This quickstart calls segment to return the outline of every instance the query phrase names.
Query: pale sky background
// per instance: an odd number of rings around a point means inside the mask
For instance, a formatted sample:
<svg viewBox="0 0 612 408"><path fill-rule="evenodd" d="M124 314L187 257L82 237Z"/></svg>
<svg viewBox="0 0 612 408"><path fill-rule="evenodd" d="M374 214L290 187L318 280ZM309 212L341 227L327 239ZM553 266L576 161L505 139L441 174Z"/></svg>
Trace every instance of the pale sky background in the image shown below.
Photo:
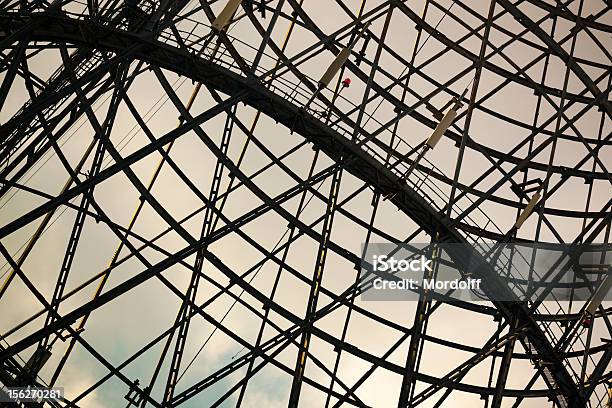
<svg viewBox="0 0 612 408"><path fill-rule="evenodd" d="M172 324L181 301L155 277L92 313L82 337L112 363L118 365ZM75 210L60 208L22 268L47 299L51 298L75 215ZM427 335L480 349L497 327L492 317L444 305L429 320ZM107 226L88 218L65 290L69 291L107 266L119 242ZM151 71L142 73L127 92L157 138L176 127L178 113ZM192 131L179 138L169 154L203 193L208 196L216 159ZM243 407L286 407L292 378L276 367L268 364L249 382ZM139 194L123 173L115 175L95 188L95 200L115 223L127 226L138 201ZM486 146L505 153L530 133L529 129L497 119L483 110L474 111L469 137ZM178 384L177 394L229 362L243 348L223 333L217 331ZM352 312L346 342L379 357L401 337L401 332L380 324L358 312ZM153 190L154 196L175 219L181 219L203 205L167 164L162 170ZM77 345L57 382L71 399L108 372L83 346ZM513 83L486 101L485 107L527 124L532 125L537 98L532 89ZM0 333L4 333L42 308L18 278L0 300ZM367 404L378 408L396 406L402 377L380 368L358 389L357 395ZM208 248L228 266L241 274L261 259L262 254L236 234L227 235ZM50 154L19 182L56 196L69 176L55 155ZM303 137L262 114L254 134L273 153L279 156L303 142ZM472 355L426 341L420 371L432 376L442 376ZM144 133L135 129L135 120L122 104L110 139L124 157L149 143ZM310 286L283 270L274 301L303 318ZM304 9L327 35L353 20L332 0L305 0ZM272 211L242 228L254 240L270 251L287 230L287 221ZM399 240L414 232L417 224L388 201L381 201L374 226ZM410 59L416 35L414 22L395 10L385 42L405 59ZM356 271L353 265L335 253L328 253L322 287L339 294L354 282ZM584 212L588 186L583 179L571 179L546 201L546 207ZM336 214L330 240L358 255L367 232L340 211ZM0 200L0 222L3 226L41 204L46 199L13 189ZM416 302L363 302L357 298L357 305L407 328L412 325ZM114 377L82 401L84 408L126 406L127 386ZM73 167L93 137L92 127L82 117L59 143ZM287 263L311 280L319 243L302 236L291 246ZM225 327L254 344L261 320L238 303L224 320ZM516 222L516 208L486 201L472 217L481 226L489 217L504 234ZM455 52L450 52L425 67L423 72L438 82L445 82L470 64ZM253 179L272 198L296 184L283 169L274 166ZM163 341L123 370L126 376L147 385L161 351ZM214 327L198 316L191 322L181 372L199 349ZM230 195L223 213L232 220L262 204L245 186ZM242 43L258 46L260 38L248 17L230 27L229 34L247 60L254 54ZM406 143L399 148L403 153L429 136L433 130L408 116L399 123L398 134ZM453 176L458 150L447 137L427 157L447 177ZM245 374L245 368L189 400L185 407L209 406ZM147 203L132 231L150 239L169 227ZM554 164L571 167L588 153L581 141L559 139ZM583 31L578 35L575 56L610 68L610 60ZM467 149L459 179L467 185L489 168L489 162L479 153ZM342 353L338 376L351 386L371 365L347 352ZM30 70L46 80L62 62L58 51L51 49L28 60ZM22 79L16 78L0 116L0 123L6 122L29 99ZM282 161L302 179L307 176L314 153L310 145L302 146ZM535 372L528 360L515 359L511 366L506 388L522 389ZM371 215L372 189L365 189L342 208L367 223ZM583 220L546 215L566 243L574 240L581 230ZM517 42L503 50L506 57L521 67L542 53L528 44ZM319 79L335 55L321 50L299 69L309 77ZM146 269L141 263L132 259L113 270L106 291ZM16 259L40 219L1 240ZM597 139L602 113L593 108L575 125L585 139ZM588 211L598 212L611 198L610 180L595 180ZM261 150L251 144L240 168L246 175L254 173L271 161ZM317 41L315 35L297 26L285 51L291 57ZM364 86L352 73L344 74L354 81L336 105L342 110L361 103ZM315 324L327 333L340 339L347 308L341 308ZM268 297L278 268L268 261L251 284ZM336 355L331 345L313 335L310 349L331 371ZM477 395L454 391L443 407L481 407L485 404ZM161 156L154 152L131 167L146 185ZM462 382L487 387L491 359L487 359L469 372ZM303 383L300 401L302 407L323 407L327 395ZM560 59L551 55L546 85L561 88L566 68ZM194 86L189 79L163 71L185 104ZM174 266L162 274L184 291L192 274L184 266ZM374 102L365 108L381 124L394 117L392 104ZM437 29L455 42L467 31L448 15ZM91 285L60 306L61 315L89 301L95 288ZM326 204L314 197L299 218L307 224L322 216ZM46 380L51 376L68 343L56 342L52 356L39 375ZM155 243L172 254L188 244L174 231ZM483 69L478 95L479 99L504 80L496 74ZM219 115L201 127L219 145L226 115ZM235 125L227 154L236 163L246 137ZM345 171L341 184L339 202L363 185L361 181ZM230 296L222 296L205 310L220 321L232 303ZM444 47L432 36L417 55L416 64L421 64ZM405 67L384 51L379 64L393 76L401 75ZM197 97L191 113L197 115L215 104L205 87ZM43 316L4 340L12 344L43 326ZM413 74L409 87L421 96L436 88L423 78ZM309 360L305 375L326 385L330 377ZM276 358L293 370L298 348L289 346ZM457 3L451 11L473 28L481 23ZM212 285L201 280L196 303L201 304L217 292ZM193 237L199 237L203 215L199 214L182 225ZM496 22L510 32L522 32L522 26L507 13ZM152 395L159 399L165 385L170 358L166 359ZM205 261L203 272L224 286L229 280L224 274ZM249 128L256 111L240 103L236 115ZM582 15L596 14L606 5L601 0L585 0ZM519 232L520 237L533 239L538 218L534 214ZM402 367L406 362L407 340L387 360ZM594 324L593 347L609 334L599 318ZM566 37L574 23L559 19L554 39ZM449 88L460 94L473 78L474 69ZM279 45L289 22L280 18L272 38ZM535 20L544 12L526 1L519 8ZM443 13L431 4L425 20L434 27ZM585 85L571 73L567 92L581 93ZM489 189L502 175L496 171L478 186L479 191ZM487 15L488 0L466 2L481 15ZM94 105L99 121L105 118L108 102L105 97ZM489 41L499 47L508 37L493 27ZM539 82L544 65L542 61L526 72L532 80ZM612 163L609 143L598 154L607 170ZM606 70L581 64L591 79L599 78ZM480 40L473 37L461 45L478 55ZM552 405L544 399L528 399L520 406L539 407ZM440 109L451 97L444 91L430 101ZM165 257L149 248L143 253L153 265ZM593 35L610 50L610 35L593 29ZM292 324L273 312L269 318L284 330ZM490 60L513 73L517 70L498 55ZM543 100L540 118L548 119L555 110ZM498 191L499 197L517 200L507 184ZM295 213L300 196L282 204L291 214ZM544 225L539 239L554 243L554 236ZM268 69L275 65L269 48L261 64ZM316 172L332 164L330 158L320 155ZM384 17L371 24L370 30L379 37ZM423 0L405 2L420 16ZM374 59L377 43L370 41L365 58ZM262 310L259 302L245 294L241 297L257 310ZM202 11L191 16L195 22L210 24ZM534 159L548 164L550 146ZM361 0L342 1L355 14ZM366 0L365 13L382 3L377 0ZM330 178L318 188L324 196L329 194ZM526 34L524 40L545 47L533 34ZM374 80L385 87L391 81L378 73ZM607 137L612 127L607 116L601 134ZM230 181L225 170L220 188L223 193ZM371 119L364 128L372 132L380 126ZM331 300L322 293L317 307L322 308ZM234 393L222 406L234 406L238 393ZM548 19L539 26L550 34L552 21ZM570 117L585 105L579 103L567 111ZM529 178L544 177L544 172L529 170ZM31 347L19 355L26 361L35 349ZM178 28L189 31L194 24L185 20ZM612 24L610 11L597 21ZM429 237L422 233L412 242L429 242ZM278 333L268 326L263 341ZM608 86L608 77L596 84L601 91ZM433 115L422 106L417 110L431 120ZM537 144L551 136L540 133L534 139ZM211 5L217 15L226 1ZM594 161L589 159L581 169L591 171ZM450 187L432 179L447 195ZM545 389L545 383L539 378L533 389ZM456 205L465 209L470 202L463 198ZM504 398L503 407L512 406L514 399ZM259 20L266 27L272 17L269 11L265 20ZM388 144L390 135L387 131L379 137ZM3 260L0 276L10 270ZM579 0L568 7L577 14ZM204 33L207 28L198 24L195 33ZM405 102L412 105L418 100L410 95ZM516 155L523 158L528 152L523 147ZM393 95L401 97L401 89L394 88ZM464 128L461 116L455 130ZM556 173L551 180L553 185L561 178ZM417 393L428 385L418 382ZM432 407L436 398L421 405ZM452 2L441 0L443 10ZM294 83L295 77L288 73L285 78ZM359 67L369 75L367 63ZM374 234L371 241L385 242ZM105 165L112 165L112 159L106 156ZM193 0L185 10L198 6ZM514 351L524 353L518 342ZM291 13L287 1L282 10ZM571 40L562 45L568 52ZM523 172L514 177L521 183ZM554 121L546 130L554 131ZM604 243L603 233L596 241Z"/></svg>

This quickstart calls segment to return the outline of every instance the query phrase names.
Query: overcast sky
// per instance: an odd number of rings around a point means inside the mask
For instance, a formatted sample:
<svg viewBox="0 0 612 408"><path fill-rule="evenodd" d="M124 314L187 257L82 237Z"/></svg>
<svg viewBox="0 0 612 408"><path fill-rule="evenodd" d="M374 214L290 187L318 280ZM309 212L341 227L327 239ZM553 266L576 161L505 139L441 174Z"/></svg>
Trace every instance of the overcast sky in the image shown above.
<svg viewBox="0 0 612 408"><path fill-rule="evenodd" d="M81 336L111 363L117 366L174 323L181 300L155 277L93 312ZM538 97L531 88L514 82L488 98L473 114L468 136L482 145L505 154L531 133ZM199 316L191 320L181 371L194 359L177 386L177 394L246 352L242 346L223 333ZM21 268L47 300L51 299L76 214L72 208L59 207L47 229ZM351 215L367 224L372 216L372 190L345 170L340 186L338 203L362 189L336 212L331 237L332 242L359 256L367 231ZM492 317L443 304L430 318L427 328L428 336L481 349L498 326ZM87 217L66 287L66 293L106 268L120 242L107 225ZM127 93L157 139L176 127L179 114L152 71L142 72ZM262 114L253 131L262 146L277 157L291 151L282 162L301 179L307 178L315 153L303 137ZM557 140L553 164L574 167L598 138L610 135L611 119L593 107ZM188 132L175 142L169 155L204 195L208 196L217 159L194 132ZM546 208L598 213L611 197L610 179L595 179L588 204L588 184L576 177L562 183L560 188L546 200ZM127 227L141 195L122 172L96 186L94 199L114 223ZM151 193L174 220L182 220L204 205L168 165L164 165ZM345 342L380 357L402 337L401 331L382 325L359 311L352 312ZM424 75L411 76L406 104L410 106L472 64L453 50L420 68ZM269 363L249 382L243 407L286 406L292 377ZM258 174L253 180L271 198L297 185L284 168L274 165L264 150L251 142L239 167L247 175ZM479 54L481 39L474 37L458 42L467 32L461 21L474 28L482 23L459 3L451 6L458 19L442 16L452 3L442 0L439 8L431 4L423 20L472 54ZM81 344L76 346L57 382L72 399L109 372ZM262 320L250 310L223 294L204 310L247 342L254 344ZM14 280L0 301L0 333L4 333L42 308L19 278ZM236 273L244 273L264 257L261 252L237 233L229 233L207 248ZM602 91L608 87L610 58L588 34L579 32L574 52L578 64ZM356 392L366 404L377 407L396 406L402 377L380 367ZM69 177L56 154L47 154L18 182L55 197ZM547 48L535 35L528 33L487 60L514 74ZM124 103L120 105L110 140L124 158L150 142ZM268 251L287 240L287 220L273 210L243 226L244 233ZM436 378L444 375L472 355L429 340L424 347L420 371ZM304 318L310 286L286 269L282 271L274 301L300 318ZM354 17L332 0L305 1L303 8L326 36L353 21ZM517 219L516 207L487 200L472 213L470 222L495 232L507 233ZM373 226L400 241L417 231L417 224L389 201L380 201ZM416 23L395 9L384 43L408 61L415 47ZM355 265L331 250L326 259L322 287L339 295L356 280ZM0 199L0 225L5 225L47 201L45 197L13 189ZM410 329L415 315L416 302L357 301L356 306ZM301 276L312 279L319 244L311 237L300 236L287 253L287 263ZM59 140L68 161L75 167L95 134L84 116ZM126 385L115 376L81 402L84 407L125 406ZM452 179L459 151L451 138L445 138L426 156L427 166ZM227 29L241 55L250 60L262 39L246 16ZM397 148L403 154L430 136L432 128L409 116L400 120L396 136L403 140ZM252 191L242 185L230 193L222 211L232 221L262 204ZM127 377L148 384L166 339L122 370ZM363 127L370 133L395 116L392 104L379 98L364 106ZM166 230L169 225L146 203L132 231L149 240ZM492 166L482 153L467 148L458 181L467 186ZM186 406L209 406L245 375L244 368L189 400ZM350 388L371 365L345 350L341 358L337 376ZM62 62L58 49L48 49L28 59L29 69L45 81ZM23 79L15 79L0 115L0 123L6 123L29 98ZM335 56L318 45L298 70L317 81ZM342 75L353 80L335 104L343 113L362 104L365 84L349 71ZM565 243L574 241L582 229L582 219L546 214L548 221ZM491 30L489 41L497 48L509 40L507 33L520 33L525 28L506 12ZM42 217L0 240L16 260ZM509 389L523 389L535 372L528 359L513 360L507 383ZM105 292L148 268L133 257L112 270ZM429 101L437 110L470 85L476 71L472 69ZM297 24L285 49L290 58L319 41L316 35ZM249 283L268 298L279 267L268 260ZM340 339L348 308L342 307L316 323L316 327ZM438 38L422 35L414 64L419 66L445 48ZM313 335L309 351L332 371L336 355L332 345ZM322 217L327 203L309 193L299 219L308 225ZM155 151L130 167L146 186L162 156ZM561 89L567 66L554 54L549 61L545 85ZM162 71L184 104L195 88L191 80L166 70ZM210 22L201 10L177 25L182 32L204 35ZM461 380L468 385L488 386L491 359L484 360ZM192 274L186 266L176 265L165 270L162 275L184 292ZM393 79L406 74L406 66L384 49L378 63ZM226 155L236 164L248 136L235 124ZM299 406L319 407L325 404L326 394L303 383ZM454 391L444 406L463 407L485 406L478 395ZM62 315L89 301L95 290L95 282L61 304ZM177 232L171 231L155 242L163 250L173 254L188 244ZM445 206L451 187L430 177L419 192L440 190L432 205ZM226 115L222 114L202 124L202 130L220 146ZM600 165L588 159L579 169L605 174L612 160L608 143L599 153ZM506 78L484 68L477 95L482 98ZM58 341L40 376L48 381L69 343ZM574 15L582 2L581 16L596 14L606 5L600 0L576 1L567 6ZM217 103L204 86L190 109L194 117ZM43 326L44 315L7 338L4 345L13 344ZM191 237L200 237L203 210L181 223ZM304 375L327 386L331 378L310 359ZM201 279L196 304L204 303L219 290L211 283ZM206 260L202 271L213 281L226 286L228 277ZM520 228L519 238L534 239L539 220L536 213ZM295 367L297 347L289 346L275 358L291 370ZM153 389L153 397L161 400L170 361L168 356ZM235 115L249 129L257 111L239 103ZM386 360L404 367L409 342L405 340ZM574 23L560 18L552 37L559 42L568 36ZM271 40L281 45L290 22L279 17ZM109 93L92 104L99 121L103 121L109 108ZM556 123L555 119L533 138L534 148L552 136ZM262 303L234 286L231 291L262 314ZM537 83L541 81L544 59L521 75ZM592 334L592 347L610 334L598 318ZM537 126L555 115L556 108L543 99ZM567 92L579 95L585 84L570 71ZM529 1L519 7L535 21L546 14ZM503 176L498 169L476 187L480 192L489 189ZM167 256L150 247L141 253L153 265ZM506 182L494 195L513 202L518 199ZM488 13L489 1L470 1L468 5L481 16ZM298 79L288 71L277 87L290 91ZM270 70L277 63L269 46L259 65ZM368 28L380 38L385 17L384 11ZM283 330L292 326L288 320L271 311L270 320ZM315 162L315 174L334 163L322 153ZM609 50L610 35L593 29L592 35ZM456 209L466 209L477 196L470 193L456 203ZM550 227L542 225L540 241L556 242ZM547 165L552 151L549 145L533 161ZM314 187L326 198L330 193L330 177ZM299 194L282 205L294 215L300 201ZM376 56L377 41L370 41L365 49L368 62ZM544 399L531 398L520 406L537 407L551 404ZM373 81L382 86L390 85L392 79L377 71ZM361 1L342 1L351 14L358 13ZM423 0L405 2L418 15L422 15ZM457 134L463 131L466 117L461 115L452 129ZM566 111L573 118L586 104L579 102ZM365 15L382 3L377 0L366 0ZM421 232L411 242L428 244L431 238ZM547 18L538 25L550 35L553 21ZM546 178L546 172L530 169L527 178ZM231 182L226 169L220 182L223 193ZM415 111L435 122L431 112L422 105ZM273 17L269 10L264 20L256 13L258 21L266 28ZM264 341L279 333L268 325L263 336ZM10 267L2 261L1 280L10 274ZM387 129L378 139L388 144L392 133ZM211 4L216 15L225 4L223 0ZM515 154L521 159L529 153L527 144ZM318 305L319 309L332 300L323 293ZM386 238L374 233L370 242L387 242ZM612 25L609 11L597 20ZM26 361L34 350L32 346L19 355ZM540 390L547 388L540 377L532 388ZM237 391L222 406L235 406ZM370 75L370 66L365 61L357 68ZM551 175L551 186L561 181L560 174ZM493 112L512 118L512 123L493 116ZM556 313L559 305L546 303L550 313ZM184 10L194 10L200 4L193 0ZM391 94L401 99L401 88L395 87ZM289 16L292 6L284 1L283 10ZM570 52L571 39L563 42L563 49ZM416 171L410 183L427 174ZM103 166L115 163L107 153ZM349 39L342 37L336 45L346 46ZM509 172L514 165L504 162L502 169ZM515 399L505 398L503 406L511 406ZM416 394L428 385L417 382ZM421 404L426 408L435 405L435 399ZM524 172L513 177L520 184ZM595 241L606 242L602 232ZM119 259L130 253L124 247ZM517 342L515 352L525 352ZM579 368L579 358L569 362ZM322 221L313 226L320 233ZM91 168L91 156L83 168ZM362 38L353 51L361 50ZM72 4L74 12L84 7ZM192 266L193 256L184 259ZM331 89L322 92L331 98ZM333 390L344 391L337 383Z"/></svg>

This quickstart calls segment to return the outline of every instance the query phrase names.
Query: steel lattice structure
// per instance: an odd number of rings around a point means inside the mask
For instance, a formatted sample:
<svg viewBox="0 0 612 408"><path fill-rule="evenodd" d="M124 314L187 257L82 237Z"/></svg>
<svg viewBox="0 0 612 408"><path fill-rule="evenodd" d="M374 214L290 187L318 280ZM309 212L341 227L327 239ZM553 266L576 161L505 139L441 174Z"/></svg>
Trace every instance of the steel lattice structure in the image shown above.
<svg viewBox="0 0 612 408"><path fill-rule="evenodd" d="M240 0L0 0L0 251L4 260L0 291L0 382L5 388L30 385L66 387L64 399L49 406L362 406L605 407L609 400L612 324L609 303L597 304L594 314L585 314L590 302L498 301L491 293L514 294L491 255L499 243L610 244L611 210L610 166L611 3L600 0L423 0ZM470 248L470 257L462 250L448 250L448 263L460 272L470 270L471 255L487 260L471 272L483 280L486 302L452 302L422 294L419 303L363 302L362 243L455 243ZM449 117L438 144L425 141Z"/></svg>

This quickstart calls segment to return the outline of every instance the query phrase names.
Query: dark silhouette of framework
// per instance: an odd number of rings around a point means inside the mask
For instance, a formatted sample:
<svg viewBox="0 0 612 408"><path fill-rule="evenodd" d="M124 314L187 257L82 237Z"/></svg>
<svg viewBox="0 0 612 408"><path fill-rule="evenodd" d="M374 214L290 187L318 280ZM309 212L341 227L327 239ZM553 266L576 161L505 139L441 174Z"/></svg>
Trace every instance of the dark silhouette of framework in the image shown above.
<svg viewBox="0 0 612 408"><path fill-rule="evenodd" d="M610 242L611 198L600 208L590 208L594 182L612 182L601 157L610 144L610 65L575 56L581 36L589 36L609 58L609 50L598 38L611 35L610 4L603 2L599 14L581 15L583 0L559 2L492 0L483 13L466 1L440 2L428 0L420 14L407 1L387 0L352 12L343 0L330 1L350 22L325 32L300 0L243 0L231 11L232 1L142 0L32 1L0 0L0 107L6 106L16 83L23 82L27 100L0 128L0 198L21 190L40 198L40 203L11 218L0 227L0 239L29 230L27 244L15 255L0 243L0 251L9 265L0 290L0 300L18 281L25 285L41 311L1 334L0 381L4 386L55 385L79 346L108 369L108 374L81 395L48 404L61 407L77 402L112 377L121 381L129 406L174 406L184 403L238 372L241 379L215 398L220 405L232 394L240 406L247 395L249 381L267 364L291 377L287 404L297 406L305 385L325 394L326 406L363 405L358 388L378 369L402 377L397 406L414 406L433 398L440 407L457 391L482 396L484 406L498 407L511 398L517 407L531 398L546 398L557 407L595 407L607 404L612 348L609 343L591 347L592 319L602 323L611 337L610 309L547 312L541 297L531 302L494 300L494 294L515 297L492 257L498 244L538 242L544 225L563 243L551 217L581 221L574 243ZM425 232L433 244L456 243L472 248L472 252L448 249L449 260L459 270L470 270L475 256L484 260L470 273L482 279L490 304L457 302L456 307L497 319L498 329L480 349L428 335L427 321L443 302L422 293L411 324L405 326L360 307L354 300L368 287L360 278L340 293L324 286L323 273L331 253L359 269L361 255L333 241L334 220L341 215L365 232L362 240L406 241ZM129 361L116 366L84 337L93 312L154 278L181 301L173 325L132 356L137 357L159 343L164 349L147 384L124 373ZM184 352L192 320L202 319L247 351L182 391L176 388L188 362ZM76 214L51 296L45 296L23 266L61 207ZM425 158L426 143L405 147L398 124L408 118L434 130L448 109L461 104L465 107L445 133L458 152L453 175L446 174ZM105 225L120 242L107 268L68 292L67 283L88 219ZM195 236L163 206L153 188L164 165L202 202L200 236ZM162 135L154 133L129 90L145 72L153 76L179 114L178 127ZM315 156L307 178L295 173L285 159L269 149L256 125L260 117L270 118L304 140L296 149L311 145ZM210 168L211 188L204 192L172 156L172 145L187 133L194 133L217 161ZM402 333L401 339L380 357L351 343L346 334L354 312ZM510 150L497 150L470 137L470 124L477 111L526 130L530 133ZM97 187L121 174L141 198L128 224L114 220L93 195ZM243 159L249 143L265 153L269 165L289 175L294 184L274 197L260 186L260 178L244 168ZM531 90L538 103L531 124L488 106L487 99L513 85ZM256 339L243 338L205 308L219 297L228 297L259 320ZM57 156L70 177L59 193L50 194L22 180L50 153ZM429 342L469 353L470 357L440 378L422 371L423 348ZM236 234L262 258L244 273L229 266L210 246L227 236ZM298 316L274 299L281 273L294 275L310 289L304 314ZM248 224L273 212L288 224L286 242L271 249L248 234ZM125 156L111 139L122 106L149 141ZM548 207L545 201L570 180L589 184L583 211ZM538 225L532 236L520 235L521 221L504 231L480 208L489 202L512 209L517 219L531 215ZM374 226L377 210L391 204L416 225L407 237L397 237ZM346 46L351 55L338 66L331 84L309 78L308 61L320 54L340 55ZM385 39L394 17L416 25L416 44L410 56L397 51ZM94 133L80 159L70 158L60 143L79 120L85 120ZM318 244L312 271L298 271L289 260L292 245L305 237ZM226 200L239 188L245 188L262 203L235 219L225 211ZM169 227L153 239L136 233L134 226L144 208L151 208ZM532 361L534 375L525 389L509 389L506 384L514 358ZM346 353L373 366L355 384L339 376L339 362ZM451 52L469 64L450 71L447 83L439 83L426 68ZM471 185L462 184L458 177L471 151L481 155L489 165ZM554 152L559 139L586 148L587 153L572 168L561 164ZM38 55L52 49L61 55L61 66L49 77L39 77L31 67ZM107 289L110 273L127 259L136 258L146 269ZM260 291L248 279L268 262L278 268L271 294ZM546 81L547 69L535 80L528 69L542 62L563 67L561 87ZM362 219L348 211L352 198L365 191L371 193L371 219ZM488 385L477 386L463 380L473 367L493 359ZM144 183L132 168L154 153L162 157L150 181ZM460 39L451 39L429 14L436 11L467 31ZM167 76L170 71L194 81L192 97L185 102ZM521 66L504 53L515 43L536 51L536 58ZM177 264L192 272L184 290L161 273ZM92 299L68 311L59 308L94 282L98 284ZM317 325L319 321L342 310L341 336L331 335ZM303 50L287 52L290 39L299 28L316 39ZM313 223L300 218L310 195L326 208ZM482 72L492 72L503 80L483 97L477 97ZM587 116L600 119L599 134L585 138L578 124ZM420 65L414 60L429 39L440 44L442 49ZM171 230L187 245L173 252L157 242ZM325 361L310 349L314 338L334 348L334 358ZM259 36L250 40L231 35L230 25L247 23ZM364 185L352 195L339 194L345 177L354 177ZM196 96L203 91L216 103L199 113L192 112ZM228 151L236 133L247 137L237 161ZM216 118L224 118L220 138L210 136L203 126ZM219 291L202 305L196 298L204 281ZM358 96L344 97L345 75L361 85ZM38 375L61 343L61 357L44 378ZM209 264L228 278L227 287L213 280L205 270ZM381 62L387 56L406 68L398 77ZM404 366L387 359L402 344L407 350ZM248 124L238 111L242 104L257 111L253 124ZM308 376L307 365L314 365L328 376L324 383ZM421 95L409 82L426 80L433 91ZM492 29L507 36L501 47L488 40ZM97 102L108 97L108 112L102 117L93 109ZM386 122L375 114L382 103L394 113ZM455 14L459 8L479 22L474 28ZM511 18L521 26L520 33L504 27L502 18ZM295 366L287 365L279 355L294 349ZM491 188L481 182L494 172L503 174ZM464 92L454 91L459 80L474 76ZM323 155L333 163L321 170L316 160ZM497 193L502 186L512 189L514 200ZM573 27L566 33L554 32L557 22ZM472 40L480 44L477 54L464 45ZM539 109L544 102L556 108L551 115ZM154 251L164 259L152 262L145 250ZM270 315L281 316L289 325L281 327ZM437 105L437 95L452 100L445 106ZM553 150L548 161L539 161L547 148ZM580 82L580 92L570 85L570 77ZM282 42L277 40L284 27L290 27ZM249 296L250 302L235 293L235 287ZM316 186L329 182L327 195ZM547 388L532 389L539 379ZM579 370L569 359L583 361ZM319 305L320 293L330 300ZM286 208L295 199L297 211ZM221 9L231 13L225 22Z"/></svg>

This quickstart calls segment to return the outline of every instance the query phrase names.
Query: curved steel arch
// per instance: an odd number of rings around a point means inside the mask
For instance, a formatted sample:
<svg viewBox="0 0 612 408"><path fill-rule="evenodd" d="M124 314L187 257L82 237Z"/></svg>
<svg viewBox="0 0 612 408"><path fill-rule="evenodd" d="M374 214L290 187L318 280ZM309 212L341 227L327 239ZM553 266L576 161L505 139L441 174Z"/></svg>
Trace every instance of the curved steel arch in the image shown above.
<svg viewBox="0 0 612 408"><path fill-rule="evenodd" d="M576 64L572 57L551 38L542 28L537 25L515 5L508 0L499 0L500 4L512 14L517 20L526 27L545 43L558 57L562 59L565 63L586 86L596 99L601 99L605 97L606 99L599 101L600 105L607 113L610 117L612 114L612 106L607 99L607 95L600 90L582 68ZM576 19L576 23L579 23L580 19Z"/></svg>
<svg viewBox="0 0 612 408"><path fill-rule="evenodd" d="M244 101L313 142L315 146L358 177L374 187L378 194L393 194L392 201L431 235L441 233L443 241L466 242L458 230L464 226L455 227L452 220L446 220L439 211L421 197L396 174L383 166L361 147L315 118L311 114L270 91L250 77L246 78L181 50L141 36L97 26L98 30L91 30L92 23L79 23L69 18L36 15L35 28L21 40L57 41L111 50L117 53L129 49L122 57L147 61L158 67L165 67L202 82L233 97L230 102ZM233 164L219 148L198 129L203 121L226 110L227 105L220 105L192 119L175 95L173 101L183 118L189 120L179 128L125 158L117 157L117 164L87 180L60 197L53 199L22 217L0 228L0 235L6 236L53 209L68 203L69 199L87 191L88 188L128 168L130 164L160 149L189 130L194 130L218 159L245 185L303 233L312 235L313 231L275 203L252 182L246 174ZM527 325L527 336L544 360L552 365L555 381L569 402L577 406L587 403L563 365L566 354L559 355L539 327L530 311L522 304L498 302L494 304L506 319L516 318ZM270 299L255 290L211 253L206 256L220 269L233 276L232 280L259 300L281 314L283 310ZM498 393L497 389L469 386L460 382L444 384L445 387L492 395ZM487 265L478 271L492 286L505 291L495 277L495 270ZM401 374L403 367L390 365L380 358L373 358L365 351L361 356L363 359ZM502 390L502 394L516 397L543 395L540 391ZM314 328L316 335L326 338L328 342L350 351L351 346ZM24 347L36 337L19 343L0 353L4 357ZM331 241L332 251L343 253L346 258L358 262L358 256L343 250ZM442 379L415 373L418 380L438 385ZM139 189L145 201L155 204L155 200L142 184ZM465 255L456 253L453 257L458 264L467 265ZM181 230L180 224L170 217L162 217L170 224ZM187 233L184 237L193 244L197 242ZM299 325L300 319L293 315L290 320ZM49 332L60 325L56 324L43 330ZM322 236L314 234L315 241L322 241ZM163 214L163 208L157 203L158 213ZM141 183L135 177L131 182L135 185ZM480 230L481 236L486 236L488 231ZM175 94L171 89L167 89L169 96ZM113 296L107 296L103 301L110 301ZM323 202L325 196L317 195ZM598 229L606 223L602 221ZM34 108L31 115L37 114ZM191 307L198 306L190 302ZM52 97L59 99L61 95Z"/></svg>
<svg viewBox="0 0 612 408"><path fill-rule="evenodd" d="M93 45L122 54L129 50L130 57L144 60L157 66L161 66L203 82L227 94L231 95L266 113L308 139L329 156L339 161L346 157L359 158L345 168L372 185L382 194L394 194L393 202L431 235L440 234L442 242L466 243L465 239L454 230L438 213L407 187L397 187L401 180L351 142L293 106L261 86L246 80L208 61L195 59L189 54L162 44L148 41L116 31L100 29L93 38L83 38L78 24L69 18L44 17L34 22L39 28L30 34L32 40L63 41ZM528 324L530 328L527 334L532 344L537 348L539 355L554 367L553 373L562 392L574 406L586 406L571 378L550 343L520 303L493 302L507 320L517 317L519 324ZM485 268L477 274L486 284L485 289L492 287L497 291L504 291L494 271ZM19 228L19 224L27 222L45 211L42 206L21 219L18 225L14 223L0 228L0 236L4 236ZM465 269L469 268L470 257L457 253L454 260ZM64 202L86 188L85 184L66 194ZM9 355L26 347L26 343L17 348L9 348L0 356ZM225 163L230 170L240 173L232 163ZM161 146L170 140L158 139L157 145ZM244 184L248 184L246 175L238 176ZM217 156L221 161L225 157L217 150ZM129 168L124 163L116 170ZM214 151L215 145L210 143L209 148ZM36 337L32 336L30 342L36 341ZM197 130L197 124L193 124L193 130ZM146 197L147 201L151 202L152 197ZM176 223L176 229L183 229ZM149 152L154 150L150 144ZM143 154L132 155L138 157Z"/></svg>

